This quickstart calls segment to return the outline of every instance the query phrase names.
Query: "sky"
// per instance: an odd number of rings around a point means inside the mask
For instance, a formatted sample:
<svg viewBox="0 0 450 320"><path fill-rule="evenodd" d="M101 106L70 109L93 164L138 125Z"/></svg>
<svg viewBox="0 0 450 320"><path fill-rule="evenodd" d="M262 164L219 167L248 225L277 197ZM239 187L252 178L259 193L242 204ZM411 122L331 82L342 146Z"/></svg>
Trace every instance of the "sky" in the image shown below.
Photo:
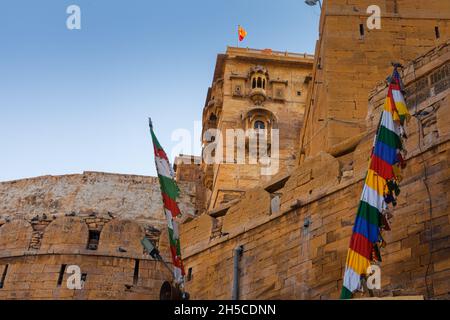
<svg viewBox="0 0 450 320"><path fill-rule="evenodd" d="M239 46L262 49L269 48L282 51L314 53L315 42L318 36L319 8L306 6L303 0L196 0L189 1L116 0L2 0L0 8L0 182L36 176L69 174L96 171L143 175L156 175L147 118L151 116L157 137L169 156L179 142L172 135L183 128L193 134L195 123L200 121L208 87L211 83L217 54L225 52L227 46L237 46L237 25L243 26L249 34ZM65 23L70 15L66 11L70 5L78 5L81 11L81 30L69 30ZM192 136L192 153L200 154L199 137Z"/></svg>

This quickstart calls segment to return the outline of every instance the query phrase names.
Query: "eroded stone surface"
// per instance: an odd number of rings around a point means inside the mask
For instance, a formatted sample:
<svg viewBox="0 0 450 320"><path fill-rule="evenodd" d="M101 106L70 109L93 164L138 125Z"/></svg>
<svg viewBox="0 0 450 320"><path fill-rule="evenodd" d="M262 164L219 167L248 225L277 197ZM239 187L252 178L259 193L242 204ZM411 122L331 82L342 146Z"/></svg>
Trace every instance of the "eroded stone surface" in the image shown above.
<svg viewBox="0 0 450 320"><path fill-rule="evenodd" d="M0 219L11 218L24 218L28 220L38 217L42 219L43 215L50 217L55 216L87 214L95 213L101 216L109 217L109 215L123 219L132 219L139 222L153 225L159 227L163 226L165 222L158 179L153 177L90 172L86 172L80 175L47 176L0 183ZM181 182L180 187L181 191L180 207L184 214L194 214L195 210L191 201L195 196L195 188L193 183Z"/></svg>

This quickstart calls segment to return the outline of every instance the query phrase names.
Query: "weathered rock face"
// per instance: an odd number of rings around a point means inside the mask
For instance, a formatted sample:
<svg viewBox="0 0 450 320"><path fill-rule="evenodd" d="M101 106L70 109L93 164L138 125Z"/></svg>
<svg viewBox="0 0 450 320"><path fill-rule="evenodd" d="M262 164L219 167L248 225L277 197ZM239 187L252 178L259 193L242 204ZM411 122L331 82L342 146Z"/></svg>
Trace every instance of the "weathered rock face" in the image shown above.
<svg viewBox="0 0 450 320"><path fill-rule="evenodd" d="M160 227L165 224L163 213L162 202L158 179L154 177L115 174L92 172L86 172L79 175L49 176L0 183L0 219L22 218L30 220L37 216L60 216L73 213L96 213L101 216L108 216L109 213L122 219L131 219L135 221ZM192 197L195 197L195 188L192 183L182 182L180 186L181 191L180 206L183 213L190 214L194 213Z"/></svg>

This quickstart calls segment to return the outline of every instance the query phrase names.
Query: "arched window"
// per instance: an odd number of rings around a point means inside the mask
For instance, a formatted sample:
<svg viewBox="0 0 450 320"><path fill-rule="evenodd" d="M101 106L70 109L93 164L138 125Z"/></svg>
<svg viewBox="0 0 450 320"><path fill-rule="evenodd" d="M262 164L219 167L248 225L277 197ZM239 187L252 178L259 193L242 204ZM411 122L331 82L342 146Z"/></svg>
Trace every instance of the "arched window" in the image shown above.
<svg viewBox="0 0 450 320"><path fill-rule="evenodd" d="M254 125L254 129L265 129L265 123L263 121L257 120L259 121L255 121Z"/></svg>
<svg viewBox="0 0 450 320"><path fill-rule="evenodd" d="M266 94L265 92L266 88L270 87L268 82L269 78L268 72L266 68L260 65L256 65L251 68L248 74L251 89L250 96L255 104L259 105L266 100ZM256 89L263 89L261 90L254 90Z"/></svg>
<svg viewBox="0 0 450 320"><path fill-rule="evenodd" d="M262 88L262 78L260 77L258 77L257 82L257 86L258 88Z"/></svg>

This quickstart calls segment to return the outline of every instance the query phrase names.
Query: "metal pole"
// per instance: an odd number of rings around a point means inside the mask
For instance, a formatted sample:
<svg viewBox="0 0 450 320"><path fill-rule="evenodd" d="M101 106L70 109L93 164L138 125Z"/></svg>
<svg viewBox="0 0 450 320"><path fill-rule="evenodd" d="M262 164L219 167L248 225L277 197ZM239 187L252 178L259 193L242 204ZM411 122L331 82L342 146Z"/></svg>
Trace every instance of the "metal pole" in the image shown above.
<svg viewBox="0 0 450 320"><path fill-rule="evenodd" d="M149 117L148 119L149 123L149 126L152 130L153 128L153 126L151 118Z"/></svg>
<svg viewBox="0 0 450 320"><path fill-rule="evenodd" d="M237 47L239 47L239 37L240 25L238 25L238 32L237 43Z"/></svg>

